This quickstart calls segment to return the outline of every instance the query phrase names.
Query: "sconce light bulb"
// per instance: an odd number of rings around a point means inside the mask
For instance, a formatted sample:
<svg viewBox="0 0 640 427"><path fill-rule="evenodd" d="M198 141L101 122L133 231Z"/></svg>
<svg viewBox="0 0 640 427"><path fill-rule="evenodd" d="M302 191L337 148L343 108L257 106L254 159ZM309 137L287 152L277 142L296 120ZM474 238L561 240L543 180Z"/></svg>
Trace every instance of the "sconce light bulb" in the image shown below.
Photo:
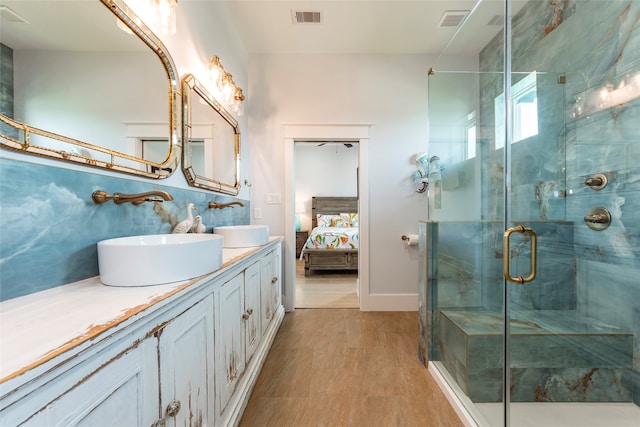
<svg viewBox="0 0 640 427"><path fill-rule="evenodd" d="M160 22L161 30L164 34L174 35L176 32L176 10L178 2L177 0L155 0L156 14Z"/></svg>
<svg viewBox="0 0 640 427"><path fill-rule="evenodd" d="M209 62L208 66L210 78L213 84L221 91L222 85L222 81L225 73L219 57L214 54Z"/></svg>
<svg viewBox="0 0 640 427"><path fill-rule="evenodd" d="M242 116L244 113L244 107L242 102L240 101L235 101L234 103L234 107L235 111L238 116Z"/></svg>
<svg viewBox="0 0 640 427"><path fill-rule="evenodd" d="M222 92L223 102L228 105L232 102L235 91L235 84L230 73L226 73L223 79L222 86Z"/></svg>

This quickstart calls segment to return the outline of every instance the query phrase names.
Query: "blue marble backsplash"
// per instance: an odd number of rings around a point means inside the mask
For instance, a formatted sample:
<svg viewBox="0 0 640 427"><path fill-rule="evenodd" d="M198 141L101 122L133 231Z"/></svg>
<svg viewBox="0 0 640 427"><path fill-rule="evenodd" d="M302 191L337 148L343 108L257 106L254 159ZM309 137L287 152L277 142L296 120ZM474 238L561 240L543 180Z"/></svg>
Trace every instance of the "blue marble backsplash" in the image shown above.
<svg viewBox="0 0 640 427"><path fill-rule="evenodd" d="M105 239L133 235L170 233L177 222L186 218L186 203L195 203L209 233L214 226L248 224L250 208L248 200L245 205L221 210L207 208L209 201L225 202L237 199L210 192L173 188L160 185L161 181L141 181L49 166L0 158L0 300L6 300L98 275L97 242ZM141 193L153 190L162 190L170 193L175 200L162 202L147 202L136 206L129 203L119 205L109 202L99 205L95 205L90 195L98 189L111 193Z"/></svg>

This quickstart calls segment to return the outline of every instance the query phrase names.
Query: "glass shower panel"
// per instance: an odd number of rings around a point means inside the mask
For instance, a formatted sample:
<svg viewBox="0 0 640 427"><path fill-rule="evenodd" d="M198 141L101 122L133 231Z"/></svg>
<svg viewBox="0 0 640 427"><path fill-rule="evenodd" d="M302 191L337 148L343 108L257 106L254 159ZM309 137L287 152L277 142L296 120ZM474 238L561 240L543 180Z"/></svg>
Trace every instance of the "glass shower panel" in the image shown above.
<svg viewBox="0 0 640 427"><path fill-rule="evenodd" d="M502 274L502 248L504 193L498 186L504 173L503 151L496 150L496 128L495 95L484 96L480 88L484 86L502 87L503 74L499 72L463 72L435 71L429 78L429 155L440 158L441 178L436 195L431 179L429 183L429 221L420 224L421 241L425 243L423 253L427 260L421 273L427 285L422 287L420 313L428 330L424 340L424 356L456 393L469 412L484 425L503 426L502 396L504 371L503 318L504 281ZM489 422L476 404L488 401L499 416ZM440 198L439 203L433 203L436 197Z"/></svg>

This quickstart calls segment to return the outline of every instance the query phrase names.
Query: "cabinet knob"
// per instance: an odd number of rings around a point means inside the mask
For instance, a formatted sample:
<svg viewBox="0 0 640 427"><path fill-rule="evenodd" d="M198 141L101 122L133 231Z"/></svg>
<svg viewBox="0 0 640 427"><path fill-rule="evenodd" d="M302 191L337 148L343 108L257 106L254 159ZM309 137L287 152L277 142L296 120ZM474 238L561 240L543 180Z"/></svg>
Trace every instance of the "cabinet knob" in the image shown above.
<svg viewBox="0 0 640 427"><path fill-rule="evenodd" d="M275 284L278 280L278 278L274 276L271 281L272 284Z"/></svg>
<svg viewBox="0 0 640 427"><path fill-rule="evenodd" d="M175 400L167 405L166 412L167 416L174 417L178 414L179 411L181 406L180 401Z"/></svg>
<svg viewBox="0 0 640 427"><path fill-rule="evenodd" d="M157 419L153 424L152 422L151 427L165 427L166 425L165 420L163 419Z"/></svg>
<svg viewBox="0 0 640 427"><path fill-rule="evenodd" d="M247 320L248 320L250 316L249 314L245 312L245 313L242 314L242 319Z"/></svg>
<svg viewBox="0 0 640 427"><path fill-rule="evenodd" d="M253 314L253 310L254 309L250 308L248 309L247 310L247 314L251 315Z"/></svg>

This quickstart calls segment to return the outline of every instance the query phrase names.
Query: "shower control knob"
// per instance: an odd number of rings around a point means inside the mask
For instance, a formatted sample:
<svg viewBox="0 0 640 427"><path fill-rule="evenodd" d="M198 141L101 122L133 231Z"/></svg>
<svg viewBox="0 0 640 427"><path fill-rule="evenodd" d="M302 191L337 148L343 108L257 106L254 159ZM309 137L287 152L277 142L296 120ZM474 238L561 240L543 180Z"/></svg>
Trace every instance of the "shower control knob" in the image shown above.
<svg viewBox="0 0 640 427"><path fill-rule="evenodd" d="M611 223L611 215L609 211L605 208L601 206L596 206L598 207L591 208L584 217L583 219L587 226L591 229L597 231L601 231L609 227Z"/></svg>
<svg viewBox="0 0 640 427"><path fill-rule="evenodd" d="M600 174L596 174L591 177L586 179L584 183L584 184L588 186L592 189L597 191L602 189L605 188L608 182L607 176L603 174L599 173Z"/></svg>
<svg viewBox="0 0 640 427"><path fill-rule="evenodd" d="M585 216L584 221L587 222L597 224L604 224L609 222L610 218L605 214L592 214L594 215L589 215Z"/></svg>

